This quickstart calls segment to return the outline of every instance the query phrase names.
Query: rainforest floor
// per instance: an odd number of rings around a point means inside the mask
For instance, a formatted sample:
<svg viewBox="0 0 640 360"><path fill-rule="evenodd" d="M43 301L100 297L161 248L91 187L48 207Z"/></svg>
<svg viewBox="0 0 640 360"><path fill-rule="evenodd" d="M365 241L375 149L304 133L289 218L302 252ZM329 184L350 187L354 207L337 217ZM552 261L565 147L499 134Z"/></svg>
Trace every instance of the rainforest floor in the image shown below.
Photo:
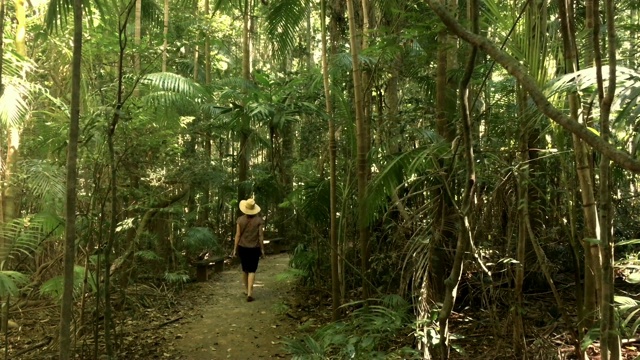
<svg viewBox="0 0 640 360"><path fill-rule="evenodd" d="M247 302L242 287L240 265L226 265L223 272L213 274L206 282L187 283L178 288L171 289L164 285L138 285L129 287L125 297L113 296L115 331L113 335L116 359L166 359L179 360L252 359L287 359L291 357L284 349L283 342L294 335L303 324L308 330L318 326L303 303L311 299L307 296L304 301L296 292L295 278L287 272L290 255L284 253L271 255L260 261L254 288L254 302ZM9 344L7 354L9 359L18 360L58 359L58 334L59 305L46 301L15 303L10 314L12 324L6 337L0 337L0 348L4 354L6 338ZM98 319L100 339L96 347L93 334L95 321L88 320L96 313L88 309L84 327L73 330L78 335L76 339L77 359L106 359L102 330L102 318Z"/></svg>
<svg viewBox="0 0 640 360"><path fill-rule="evenodd" d="M291 359L284 346L287 339L306 335L330 321L331 303L329 294L320 289L307 289L298 285L288 267L290 255L283 253L268 256L260 262L254 290L254 302L247 302L242 290L240 265L225 265L225 271L213 274L206 282L194 282L174 287L164 284L131 286L124 297L115 293L112 297L115 313L114 349L118 359L170 359L174 360L257 359ZM452 359L513 359L512 339L510 317L506 303L488 315L471 299L461 298L461 302L470 302L453 314L452 331L460 336L455 341L456 351L452 351ZM52 301L38 300L20 300L11 308L10 319L13 324L0 340L0 348L4 352L8 339L7 358L15 360L46 360L58 358L58 332L59 306ZM573 359L572 346L568 343L562 323L553 309L555 300L547 293L526 296L527 315L525 319L530 339L526 350L532 359ZM87 304L84 325L74 329L77 353L76 360L106 360L102 327L95 328L94 324L103 324L103 318L92 319L95 313L93 302ZM640 341L634 338L623 346L624 360L636 359L639 355ZM590 360L600 359L596 343L587 350ZM98 329L99 341L96 346L94 333ZM570 294L563 294L565 298L570 298Z"/></svg>
<svg viewBox="0 0 640 360"><path fill-rule="evenodd" d="M287 254L269 255L260 262L254 287L254 302L247 302L241 281L241 272L238 266L217 274L207 282L197 284L199 291L208 301L201 308L173 328L173 338L166 343L164 353L173 359L198 360L229 359L268 359L291 358L283 349L283 341L295 331L297 325L289 312L292 286L290 277L286 276L289 258Z"/></svg>

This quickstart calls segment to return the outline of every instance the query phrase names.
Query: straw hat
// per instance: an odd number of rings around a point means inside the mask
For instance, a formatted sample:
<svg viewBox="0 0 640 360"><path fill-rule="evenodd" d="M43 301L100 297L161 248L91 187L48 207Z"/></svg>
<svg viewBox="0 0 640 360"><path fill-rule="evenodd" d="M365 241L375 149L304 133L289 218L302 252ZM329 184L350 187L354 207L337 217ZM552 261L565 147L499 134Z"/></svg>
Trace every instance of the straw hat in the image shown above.
<svg viewBox="0 0 640 360"><path fill-rule="evenodd" d="M249 198L251 199L240 201L239 207L241 211L245 214L250 215L254 215L260 212L260 207L256 204L254 198Z"/></svg>

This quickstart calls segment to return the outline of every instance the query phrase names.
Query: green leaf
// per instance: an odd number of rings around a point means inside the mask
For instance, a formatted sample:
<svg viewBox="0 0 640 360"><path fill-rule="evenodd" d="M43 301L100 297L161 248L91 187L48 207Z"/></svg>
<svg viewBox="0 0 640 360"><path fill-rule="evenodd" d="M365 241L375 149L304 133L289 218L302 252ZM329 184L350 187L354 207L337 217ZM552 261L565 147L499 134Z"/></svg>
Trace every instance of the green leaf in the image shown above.
<svg viewBox="0 0 640 360"><path fill-rule="evenodd" d="M626 277L625 281L626 281L629 283L636 284L640 283L640 274L639 272L635 272L630 274Z"/></svg>
<svg viewBox="0 0 640 360"><path fill-rule="evenodd" d="M600 134L598 130L594 128L590 127L587 127L587 129L593 133L598 136L600 136Z"/></svg>
<svg viewBox="0 0 640 360"><path fill-rule="evenodd" d="M584 241L589 243L592 244L597 245L601 244L601 240L600 239L592 238L584 238Z"/></svg>
<svg viewBox="0 0 640 360"><path fill-rule="evenodd" d="M600 334L600 330L599 327L597 328L591 328L585 335L582 340L581 347L583 351L587 349L594 341L598 339Z"/></svg>
<svg viewBox="0 0 640 360"><path fill-rule="evenodd" d="M615 246L632 245L636 244L640 244L640 239L630 239L628 240L624 240L619 242L615 244Z"/></svg>
<svg viewBox="0 0 640 360"><path fill-rule="evenodd" d="M614 302L618 304L625 305L636 305L638 304L637 301L631 298L623 296L614 296Z"/></svg>

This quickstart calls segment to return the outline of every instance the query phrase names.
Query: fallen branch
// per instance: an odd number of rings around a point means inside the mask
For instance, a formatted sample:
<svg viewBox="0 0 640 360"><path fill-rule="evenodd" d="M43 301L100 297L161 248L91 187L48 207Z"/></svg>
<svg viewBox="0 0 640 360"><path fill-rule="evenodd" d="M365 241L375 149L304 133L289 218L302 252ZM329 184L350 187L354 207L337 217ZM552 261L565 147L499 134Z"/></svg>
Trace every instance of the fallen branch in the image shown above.
<svg viewBox="0 0 640 360"><path fill-rule="evenodd" d="M159 329L163 327L179 321L185 317L181 316L167 321L156 326L155 327L154 329ZM146 329L149 330L153 330L151 329Z"/></svg>
<svg viewBox="0 0 640 360"><path fill-rule="evenodd" d="M30 347L17 352L11 357L17 357L23 355L32 351L46 346L50 344L53 339L51 336L46 336L43 340L35 344Z"/></svg>

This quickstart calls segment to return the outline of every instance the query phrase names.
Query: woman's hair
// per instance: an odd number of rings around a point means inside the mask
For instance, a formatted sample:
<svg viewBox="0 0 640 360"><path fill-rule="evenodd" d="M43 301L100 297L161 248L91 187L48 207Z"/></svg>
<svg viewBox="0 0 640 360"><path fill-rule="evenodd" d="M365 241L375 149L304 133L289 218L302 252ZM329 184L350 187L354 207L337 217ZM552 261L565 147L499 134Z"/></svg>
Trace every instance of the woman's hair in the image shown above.
<svg viewBox="0 0 640 360"><path fill-rule="evenodd" d="M252 215L248 214L244 214L249 218L251 218L255 217L255 214L250 214Z"/></svg>

